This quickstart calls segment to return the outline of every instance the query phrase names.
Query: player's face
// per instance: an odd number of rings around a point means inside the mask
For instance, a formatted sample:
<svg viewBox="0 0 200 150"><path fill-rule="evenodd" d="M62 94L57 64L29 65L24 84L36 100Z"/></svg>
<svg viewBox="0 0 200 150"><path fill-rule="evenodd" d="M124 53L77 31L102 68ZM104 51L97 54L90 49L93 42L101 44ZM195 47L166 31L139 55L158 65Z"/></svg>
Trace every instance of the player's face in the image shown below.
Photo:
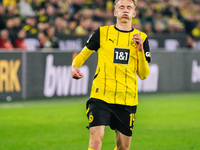
<svg viewBox="0 0 200 150"><path fill-rule="evenodd" d="M126 23L127 22L132 21L132 18L135 17L136 13L135 11L135 7L134 3L130 0L120 0L120 1L116 3L114 12L114 16L118 18L117 19L121 21L122 22Z"/></svg>

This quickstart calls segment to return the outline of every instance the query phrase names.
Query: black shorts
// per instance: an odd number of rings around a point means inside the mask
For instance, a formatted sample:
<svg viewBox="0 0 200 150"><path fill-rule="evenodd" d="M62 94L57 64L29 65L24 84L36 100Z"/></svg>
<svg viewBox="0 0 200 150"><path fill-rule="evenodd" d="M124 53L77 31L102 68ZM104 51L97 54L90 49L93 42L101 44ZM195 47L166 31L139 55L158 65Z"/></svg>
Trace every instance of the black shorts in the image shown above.
<svg viewBox="0 0 200 150"><path fill-rule="evenodd" d="M106 126L110 126L110 128L114 130L116 129L123 134L128 136L132 136L133 126L134 121L135 119L137 106L129 106L114 104L110 104L98 99L92 98L90 98L87 102L87 108L86 113L88 118L89 124L88 128L95 126L105 125Z"/></svg>

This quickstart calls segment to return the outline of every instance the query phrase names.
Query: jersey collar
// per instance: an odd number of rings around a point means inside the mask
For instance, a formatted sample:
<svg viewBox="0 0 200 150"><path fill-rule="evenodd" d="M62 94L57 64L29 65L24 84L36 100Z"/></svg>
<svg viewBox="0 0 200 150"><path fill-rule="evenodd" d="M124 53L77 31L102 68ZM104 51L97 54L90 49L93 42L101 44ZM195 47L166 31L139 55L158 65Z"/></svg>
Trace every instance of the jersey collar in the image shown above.
<svg viewBox="0 0 200 150"><path fill-rule="evenodd" d="M122 32L131 32L135 29L133 27L130 31L126 31L118 29L114 24L114 28L119 31Z"/></svg>

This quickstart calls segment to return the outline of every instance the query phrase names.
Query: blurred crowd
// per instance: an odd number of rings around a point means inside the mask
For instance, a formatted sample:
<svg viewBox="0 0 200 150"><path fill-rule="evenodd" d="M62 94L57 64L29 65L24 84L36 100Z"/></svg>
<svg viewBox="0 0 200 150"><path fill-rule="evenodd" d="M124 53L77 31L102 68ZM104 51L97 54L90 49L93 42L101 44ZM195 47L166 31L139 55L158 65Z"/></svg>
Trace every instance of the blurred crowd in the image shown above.
<svg viewBox="0 0 200 150"><path fill-rule="evenodd" d="M114 0L0 0L0 48L4 48L12 51L15 48L27 50L24 40L24 38L28 36L36 36L39 40L40 44L40 48L49 47L58 48L58 38L55 36L59 34L76 35L89 35L97 28L104 25L110 25L115 23L115 19L113 16L113 6ZM186 0L182 1L178 0L138 0L137 11L137 17L132 20L133 27L145 32L148 36L152 36L156 34L172 34L182 33L186 34L191 38L200 37L200 0Z"/></svg>

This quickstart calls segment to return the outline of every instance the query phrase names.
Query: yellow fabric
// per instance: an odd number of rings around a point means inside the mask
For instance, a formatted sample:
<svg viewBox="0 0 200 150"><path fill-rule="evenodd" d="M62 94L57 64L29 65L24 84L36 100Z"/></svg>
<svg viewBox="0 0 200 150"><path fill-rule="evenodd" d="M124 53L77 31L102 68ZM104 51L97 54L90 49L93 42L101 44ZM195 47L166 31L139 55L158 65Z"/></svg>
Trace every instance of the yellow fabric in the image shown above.
<svg viewBox="0 0 200 150"><path fill-rule="evenodd" d="M114 150L117 150L117 147L115 147Z"/></svg>
<svg viewBox="0 0 200 150"><path fill-rule="evenodd" d="M108 26L100 27L100 47L98 51L98 63L95 75L96 78L93 81L90 97L100 99L108 103L115 104L134 106L138 104L138 95L137 78L137 74L141 79L145 79L148 76L149 72L148 62L147 62L145 57L144 52L139 52L136 46L134 41L132 39L133 34L137 33L140 35L144 42L147 37L146 34L135 29L131 32L122 32L115 29L113 24L113 26ZM130 50L128 64L122 64L114 63L116 49L120 49L126 51ZM122 52L123 57L119 56L122 59L126 59L126 55ZM120 55L120 50L118 55Z"/></svg>
<svg viewBox="0 0 200 150"><path fill-rule="evenodd" d="M94 150L96 149L88 148L88 150Z"/></svg>
<svg viewBox="0 0 200 150"><path fill-rule="evenodd" d="M75 57L72 63L72 67L74 65L79 68L80 67L82 66L87 59L94 51L95 50L90 50L85 46L81 52Z"/></svg>
<svg viewBox="0 0 200 150"><path fill-rule="evenodd" d="M146 79L150 72L149 65L148 67L148 62L147 62L145 57L144 52L138 52L138 61L139 59L138 64L138 68L137 73L138 77L142 80Z"/></svg>
<svg viewBox="0 0 200 150"><path fill-rule="evenodd" d="M90 104L88 108L86 111L86 115L87 115L90 109Z"/></svg>

